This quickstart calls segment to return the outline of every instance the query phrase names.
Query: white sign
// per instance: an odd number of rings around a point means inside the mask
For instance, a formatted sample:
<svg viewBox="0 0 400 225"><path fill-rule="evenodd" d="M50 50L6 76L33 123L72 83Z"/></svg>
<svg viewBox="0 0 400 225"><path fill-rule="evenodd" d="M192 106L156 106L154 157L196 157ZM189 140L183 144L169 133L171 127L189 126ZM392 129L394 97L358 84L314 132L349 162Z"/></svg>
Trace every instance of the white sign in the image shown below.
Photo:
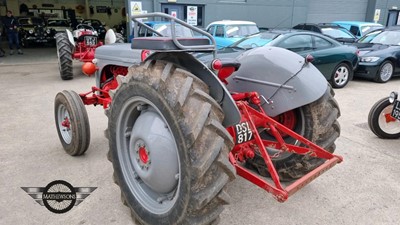
<svg viewBox="0 0 400 225"><path fill-rule="evenodd" d="M173 10L171 12L171 16L177 18L177 11Z"/></svg>
<svg viewBox="0 0 400 225"><path fill-rule="evenodd" d="M132 1L131 4L131 15L135 15L142 14L142 2L136 1Z"/></svg>
<svg viewBox="0 0 400 225"><path fill-rule="evenodd" d="M187 6L187 23L194 26L197 26L198 24L197 17L198 19L198 10L197 6Z"/></svg>
<svg viewBox="0 0 400 225"><path fill-rule="evenodd" d="M380 9L376 9L375 11L374 18L375 23L377 23L379 21L380 15L381 10Z"/></svg>

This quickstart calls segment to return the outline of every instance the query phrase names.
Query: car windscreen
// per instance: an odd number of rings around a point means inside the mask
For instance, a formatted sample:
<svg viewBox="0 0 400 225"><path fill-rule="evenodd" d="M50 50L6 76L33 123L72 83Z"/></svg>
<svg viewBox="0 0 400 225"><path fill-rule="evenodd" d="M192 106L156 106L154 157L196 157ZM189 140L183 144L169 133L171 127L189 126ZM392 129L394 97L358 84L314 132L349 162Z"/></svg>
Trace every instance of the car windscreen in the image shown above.
<svg viewBox="0 0 400 225"><path fill-rule="evenodd" d="M192 30L179 24L175 24L175 28L176 36L179 37L192 37L194 36ZM168 37L172 36L171 33L171 24L156 24L155 26L154 24L154 29L163 35Z"/></svg>
<svg viewBox="0 0 400 225"><path fill-rule="evenodd" d="M238 47L244 49L249 49L257 47L263 46L268 43L275 38L281 34L265 32L267 33L263 33L255 35L250 37L244 38L230 46L231 47Z"/></svg>
<svg viewBox="0 0 400 225"><path fill-rule="evenodd" d="M336 38L354 38L354 36L353 36L347 32L341 29L329 28L322 28L322 33L331 37Z"/></svg>
<svg viewBox="0 0 400 225"><path fill-rule="evenodd" d="M400 31L383 31L383 32L375 36L370 42L371 43L377 44L394 45L400 45Z"/></svg>
<svg viewBox="0 0 400 225"><path fill-rule="evenodd" d="M86 20L88 21L83 21L83 24L85 24L89 25L93 27L97 27L101 25L102 25L99 21L93 20Z"/></svg>
<svg viewBox="0 0 400 225"><path fill-rule="evenodd" d="M383 27L384 26L374 25L365 25L361 27L361 30L362 34L365 34L373 31L378 29L382 29Z"/></svg>
<svg viewBox="0 0 400 225"><path fill-rule="evenodd" d="M368 33L358 40L359 43L368 43L372 41L370 40L373 40L378 34L382 32L382 30L376 30L374 31L373 31L369 33Z"/></svg>
<svg viewBox="0 0 400 225"><path fill-rule="evenodd" d="M20 25L24 26L35 25L43 25L44 22L43 21L41 18L21 18L17 21L21 24Z"/></svg>
<svg viewBox="0 0 400 225"><path fill-rule="evenodd" d="M63 20L49 20L48 22L48 26L61 27L68 27L69 25L69 23L67 21Z"/></svg>
<svg viewBox="0 0 400 225"><path fill-rule="evenodd" d="M245 37L259 32L259 30L257 26L255 25L251 25L227 25L226 28L226 35L228 38L235 37Z"/></svg>

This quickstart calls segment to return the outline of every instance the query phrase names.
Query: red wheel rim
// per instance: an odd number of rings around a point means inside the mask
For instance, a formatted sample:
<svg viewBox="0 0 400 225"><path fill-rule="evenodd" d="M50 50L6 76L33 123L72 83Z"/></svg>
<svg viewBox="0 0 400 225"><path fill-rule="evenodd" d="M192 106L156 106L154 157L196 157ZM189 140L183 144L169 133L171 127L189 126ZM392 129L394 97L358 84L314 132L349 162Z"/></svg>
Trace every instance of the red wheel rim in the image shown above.
<svg viewBox="0 0 400 225"><path fill-rule="evenodd" d="M295 127L296 127L297 121L296 115L294 110L293 110L286 112L272 118L275 120L291 130L294 131ZM283 138L287 136L287 134L280 132Z"/></svg>

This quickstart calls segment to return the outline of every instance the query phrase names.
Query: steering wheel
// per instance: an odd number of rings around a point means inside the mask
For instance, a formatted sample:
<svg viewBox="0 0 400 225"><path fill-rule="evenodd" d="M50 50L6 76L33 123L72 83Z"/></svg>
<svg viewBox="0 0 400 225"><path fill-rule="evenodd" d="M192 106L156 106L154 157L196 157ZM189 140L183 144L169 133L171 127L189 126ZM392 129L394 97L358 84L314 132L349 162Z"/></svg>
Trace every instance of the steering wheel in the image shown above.
<svg viewBox="0 0 400 225"><path fill-rule="evenodd" d="M91 30L94 31L96 30L91 26L86 24L78 24L76 28L79 29L86 29L84 30L89 29Z"/></svg>

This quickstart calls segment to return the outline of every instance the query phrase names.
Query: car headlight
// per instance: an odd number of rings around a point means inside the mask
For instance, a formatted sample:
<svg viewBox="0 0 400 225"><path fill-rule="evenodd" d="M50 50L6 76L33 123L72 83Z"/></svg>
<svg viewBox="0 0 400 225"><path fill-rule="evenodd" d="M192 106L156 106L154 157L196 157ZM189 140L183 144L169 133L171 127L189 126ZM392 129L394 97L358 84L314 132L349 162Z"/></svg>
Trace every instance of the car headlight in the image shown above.
<svg viewBox="0 0 400 225"><path fill-rule="evenodd" d="M392 105L396 99L397 101L398 96L398 93L393 91L393 92L390 93L389 97L389 101Z"/></svg>
<svg viewBox="0 0 400 225"><path fill-rule="evenodd" d="M34 30L30 29L29 32L29 34L33 34L34 32Z"/></svg>
<svg viewBox="0 0 400 225"><path fill-rule="evenodd" d="M375 62L379 60L379 57L361 57L361 62Z"/></svg>

